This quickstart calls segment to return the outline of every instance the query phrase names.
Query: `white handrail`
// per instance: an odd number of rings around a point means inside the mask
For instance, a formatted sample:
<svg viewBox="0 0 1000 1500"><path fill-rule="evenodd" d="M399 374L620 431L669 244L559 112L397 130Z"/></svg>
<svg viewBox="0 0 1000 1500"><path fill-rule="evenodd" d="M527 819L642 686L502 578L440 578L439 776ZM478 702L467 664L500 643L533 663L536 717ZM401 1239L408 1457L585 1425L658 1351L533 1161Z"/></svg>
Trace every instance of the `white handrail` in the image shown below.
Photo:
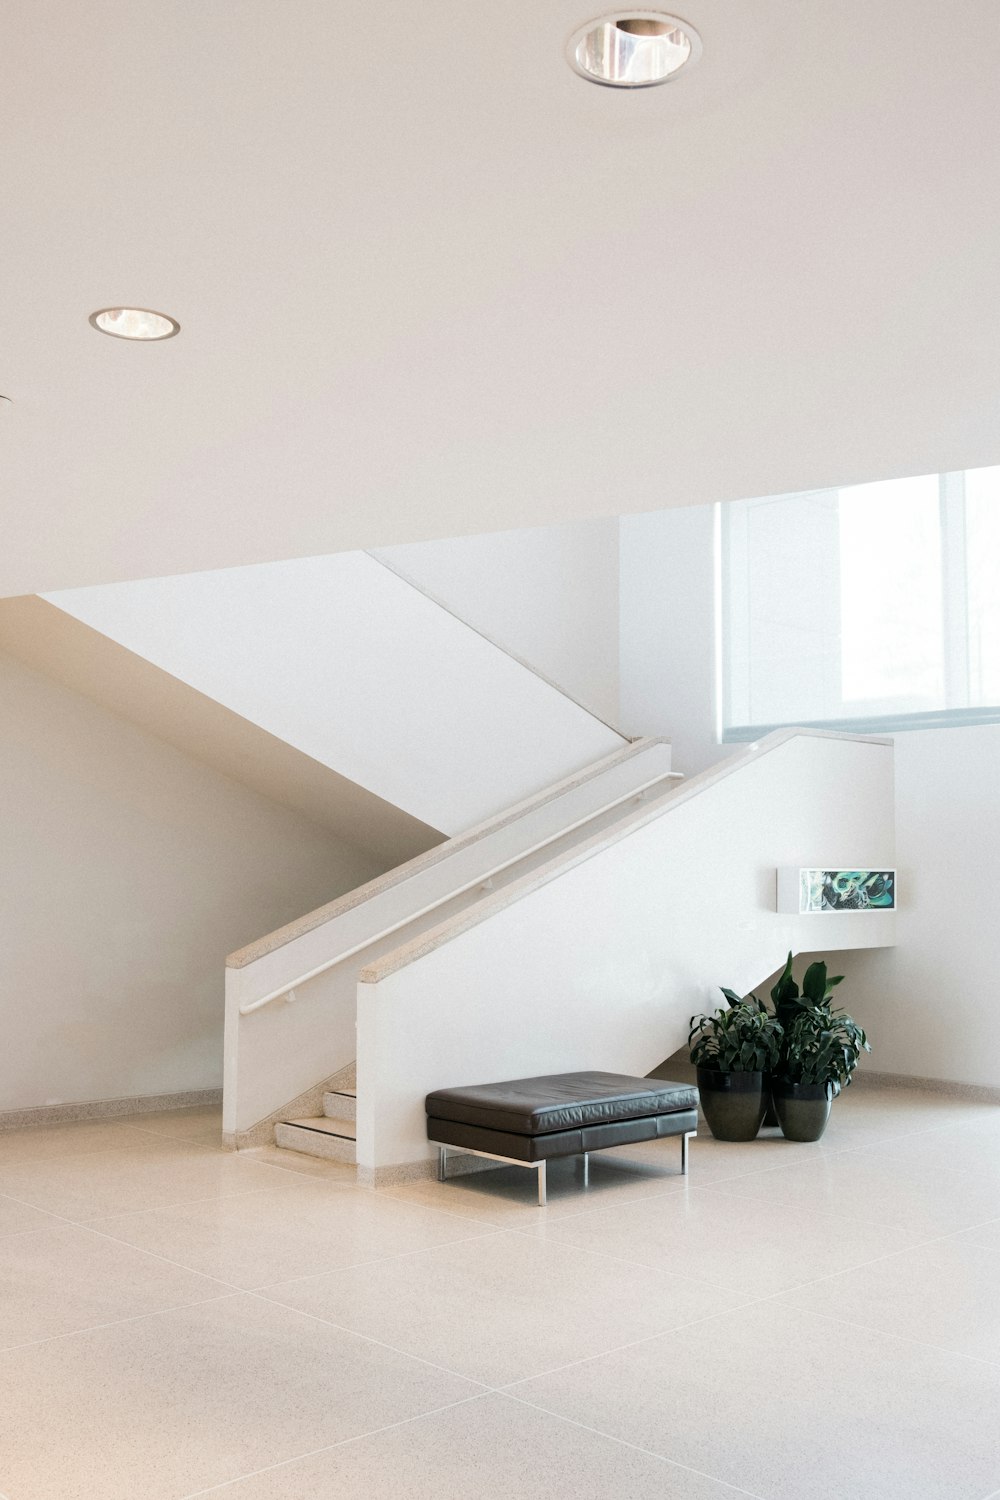
<svg viewBox="0 0 1000 1500"><path fill-rule="evenodd" d="M370 946L477 886L484 886L497 875L626 802L640 800L646 791L664 781L684 779L682 773L669 771L647 780L544 838L463 884L321 964L259 998L240 1006L239 1015L248 1015L285 996L290 996L295 989Z"/></svg>

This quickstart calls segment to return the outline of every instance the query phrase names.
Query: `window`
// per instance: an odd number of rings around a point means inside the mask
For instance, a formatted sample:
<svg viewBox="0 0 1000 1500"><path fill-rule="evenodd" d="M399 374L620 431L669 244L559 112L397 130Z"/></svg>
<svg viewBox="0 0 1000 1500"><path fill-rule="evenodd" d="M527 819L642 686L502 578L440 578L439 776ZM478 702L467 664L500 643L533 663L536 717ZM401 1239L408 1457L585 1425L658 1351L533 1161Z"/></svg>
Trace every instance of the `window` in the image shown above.
<svg viewBox="0 0 1000 1500"><path fill-rule="evenodd" d="M724 741L753 739L764 729L791 723L867 730L1000 721L1000 466L731 503L721 507L721 721Z"/></svg>

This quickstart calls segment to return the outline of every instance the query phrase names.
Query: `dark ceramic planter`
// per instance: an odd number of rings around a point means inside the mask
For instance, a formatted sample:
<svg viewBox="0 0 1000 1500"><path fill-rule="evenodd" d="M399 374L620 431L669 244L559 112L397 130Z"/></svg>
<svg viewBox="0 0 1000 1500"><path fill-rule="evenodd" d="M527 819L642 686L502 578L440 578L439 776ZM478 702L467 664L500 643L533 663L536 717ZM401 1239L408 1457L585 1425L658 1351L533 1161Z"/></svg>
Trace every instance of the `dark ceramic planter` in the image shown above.
<svg viewBox="0 0 1000 1500"><path fill-rule="evenodd" d="M759 1072L724 1072L698 1067L697 1074L701 1105L711 1132L716 1139L734 1142L750 1141L756 1138L764 1116L767 1100L763 1087L763 1074Z"/></svg>
<svg viewBox="0 0 1000 1500"><path fill-rule="evenodd" d="M832 1091L827 1085L794 1083L772 1079L772 1095L784 1138L799 1142L815 1142L821 1138L829 1120L832 1104Z"/></svg>

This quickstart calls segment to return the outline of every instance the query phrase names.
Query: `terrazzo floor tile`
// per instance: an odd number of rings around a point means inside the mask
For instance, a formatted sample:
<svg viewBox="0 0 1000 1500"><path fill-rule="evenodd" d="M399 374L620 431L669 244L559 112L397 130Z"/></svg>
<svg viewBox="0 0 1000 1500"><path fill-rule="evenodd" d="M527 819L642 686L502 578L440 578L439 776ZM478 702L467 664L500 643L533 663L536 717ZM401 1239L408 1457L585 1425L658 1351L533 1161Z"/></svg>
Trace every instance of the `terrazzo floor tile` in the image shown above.
<svg viewBox="0 0 1000 1500"><path fill-rule="evenodd" d="M965 1231L961 1231L950 1237L960 1243L964 1241L1000 1251L1000 1217Z"/></svg>
<svg viewBox="0 0 1000 1500"><path fill-rule="evenodd" d="M921 1167L933 1173L974 1172L983 1183L1000 1184L1000 1110L996 1120L980 1120L964 1125L950 1125L891 1139L880 1144L866 1147L862 1157L877 1157L884 1161L897 1161Z"/></svg>
<svg viewBox="0 0 1000 1500"><path fill-rule="evenodd" d="M347 1271L339 1271L269 1288L266 1295L488 1384L501 1384L621 1345L708 1315L718 1304L735 1305L746 1298L565 1246L541 1243L528 1236L507 1232Z"/></svg>
<svg viewBox="0 0 1000 1500"><path fill-rule="evenodd" d="M554 1413L655 1452L771 1500L982 1500L1000 1486L997 1413L1000 1408L1000 1369L888 1336L846 1326L769 1300L512 1387L518 1396Z"/></svg>
<svg viewBox="0 0 1000 1500"><path fill-rule="evenodd" d="M737 1500L744 1493L498 1395L488 1395L238 1482L216 1492L219 1500L402 1500L558 1500Z"/></svg>
<svg viewBox="0 0 1000 1500"><path fill-rule="evenodd" d="M781 1300L804 1309L818 1308L846 1321L1000 1365L1000 1242L988 1249L960 1235L907 1250L826 1279L813 1286L785 1293Z"/></svg>
<svg viewBox="0 0 1000 1500"><path fill-rule="evenodd" d="M128 1214L92 1221L97 1229L138 1248L155 1251L186 1267L248 1289L327 1270L418 1250L450 1241L494 1233L493 1227L411 1204L386 1200L372 1192L343 1183L295 1177L286 1181L278 1174L260 1166L267 1180L263 1189L248 1194L190 1203L149 1213Z"/></svg>
<svg viewBox="0 0 1000 1500"><path fill-rule="evenodd" d="M896 1226L926 1238L952 1232L1000 1217L1000 1181L985 1179L975 1171L954 1169L946 1173L918 1161L910 1162L874 1149L826 1157L809 1164L717 1182L698 1191L725 1196L730 1203L741 1201L787 1205L805 1214L822 1213L840 1215L847 1221Z"/></svg>
<svg viewBox="0 0 1000 1500"><path fill-rule="evenodd" d="M0 1196L0 1238L53 1225L60 1222L57 1218L34 1207L12 1198Z"/></svg>
<svg viewBox="0 0 1000 1500"><path fill-rule="evenodd" d="M241 1152L240 1157L295 1175L343 1181L354 1187L357 1183L356 1166L315 1157L302 1153L273 1145L266 1145Z"/></svg>
<svg viewBox="0 0 1000 1500"><path fill-rule="evenodd" d="M0 1132L0 1168L13 1164L30 1163L119 1149L128 1149L138 1144L129 1123L116 1119L107 1121L73 1122L36 1126Z"/></svg>
<svg viewBox="0 0 1000 1500"><path fill-rule="evenodd" d="M268 1167L241 1159L237 1154L134 1132L136 1143L125 1148L0 1167L0 1195L5 1193L72 1220L81 1221L97 1217L210 1197L246 1192L275 1184L276 1174Z"/></svg>
<svg viewBox="0 0 1000 1500"><path fill-rule="evenodd" d="M223 1295L231 1291L229 1287L118 1243L77 1225L60 1225L6 1238L0 1242L0 1349Z"/></svg>
<svg viewBox="0 0 1000 1500"><path fill-rule="evenodd" d="M804 1162L810 1162L816 1158L816 1145L785 1141L779 1133L771 1131L761 1134L755 1141L738 1143L716 1141L704 1124L690 1144L688 1187L696 1187L710 1181L757 1173ZM615 1148L605 1154L610 1161L617 1162L625 1160L667 1167L675 1163L678 1151L676 1142L668 1139Z"/></svg>
<svg viewBox="0 0 1000 1500"><path fill-rule="evenodd" d="M4 1420L0 1493L25 1500L170 1500L463 1399L481 1389L469 1382L258 1298L239 1295L0 1354L0 1407Z"/></svg>
<svg viewBox="0 0 1000 1500"><path fill-rule="evenodd" d="M220 1106L197 1106L179 1110L161 1111L140 1114L128 1117L128 1125L132 1129L173 1139L189 1141L221 1148L222 1142L222 1112Z"/></svg>
<svg viewBox="0 0 1000 1500"><path fill-rule="evenodd" d="M848 1215L811 1212L807 1215L778 1203L742 1201L734 1211L734 1200L705 1188L677 1196L623 1205L615 1210L596 1211L536 1227L532 1232L549 1243L572 1245L691 1278L750 1297L768 1295L863 1263L922 1239L921 1234L855 1220Z"/></svg>
<svg viewBox="0 0 1000 1500"><path fill-rule="evenodd" d="M719 1500L740 1493L764 1500L1000 1500L994 1263L1000 1251L1000 1110L916 1091L859 1087L839 1099L825 1142L797 1148L774 1137L732 1147L703 1133L692 1145L692 1177L680 1179L674 1141L592 1156L590 1191L572 1160L553 1166L550 1208L535 1207L533 1178L515 1168L376 1191L358 1188L352 1168L266 1147L237 1156L214 1147L215 1111L197 1109L31 1130L0 1166L0 1261L8 1267L0 1303L11 1331L78 1328L0 1352L0 1496L15 1500L168 1500L226 1492L235 1500L488 1499L519 1491L532 1500ZM536 1373L492 1395L462 1371L494 1377L527 1368ZM655 1333L656 1319L677 1315L692 1294L694 1321ZM154 1312L155 1305L208 1287L213 1299ZM221 1287L210 1278L264 1288L257 1297ZM372 1338L336 1327L333 1316L374 1333ZM317 1317L290 1305L314 1297Z"/></svg>

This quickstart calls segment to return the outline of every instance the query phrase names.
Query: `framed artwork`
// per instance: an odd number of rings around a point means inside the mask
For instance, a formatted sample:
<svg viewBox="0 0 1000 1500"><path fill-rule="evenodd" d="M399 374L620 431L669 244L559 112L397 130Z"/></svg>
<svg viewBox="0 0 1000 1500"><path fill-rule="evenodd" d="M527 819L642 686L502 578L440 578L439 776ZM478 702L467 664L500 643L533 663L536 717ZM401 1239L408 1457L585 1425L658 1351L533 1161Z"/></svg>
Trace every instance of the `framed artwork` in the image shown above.
<svg viewBox="0 0 1000 1500"><path fill-rule="evenodd" d="M793 867L778 870L778 910L786 913L817 914L895 910L897 883L895 870L866 870Z"/></svg>

